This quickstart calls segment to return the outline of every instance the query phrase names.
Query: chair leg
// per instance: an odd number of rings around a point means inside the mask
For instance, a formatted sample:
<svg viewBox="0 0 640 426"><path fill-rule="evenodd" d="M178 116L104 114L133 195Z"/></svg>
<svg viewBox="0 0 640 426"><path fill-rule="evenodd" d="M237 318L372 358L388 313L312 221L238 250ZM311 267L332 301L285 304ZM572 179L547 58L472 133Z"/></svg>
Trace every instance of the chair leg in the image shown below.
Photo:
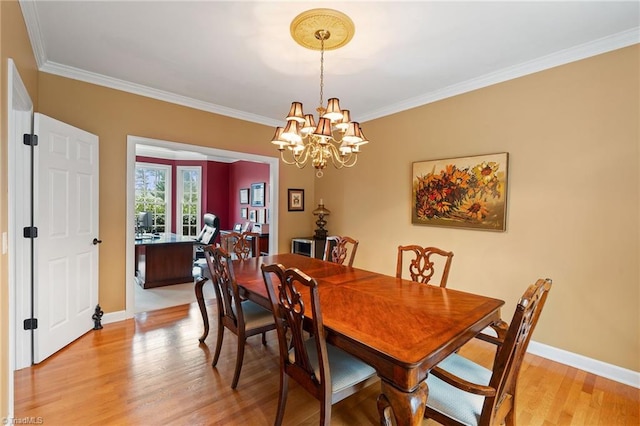
<svg viewBox="0 0 640 426"><path fill-rule="evenodd" d="M267 345L266 338L266 332L263 332L262 335L262 344L266 346Z"/></svg>
<svg viewBox="0 0 640 426"><path fill-rule="evenodd" d="M203 321L204 327L204 331L199 340L202 344L208 335L209 331L209 321L203 294L203 286L206 282L208 278L201 277L196 281L195 286L195 293Z"/></svg>
<svg viewBox="0 0 640 426"><path fill-rule="evenodd" d="M321 402L320 424L326 426L330 426L331 422L331 394L325 396L325 400Z"/></svg>
<svg viewBox="0 0 640 426"><path fill-rule="evenodd" d="M233 379L231 387L232 389L236 389L239 379L240 374L242 367L244 355L244 351L246 342L245 336L238 336L238 344L236 362L235 370Z"/></svg>
<svg viewBox="0 0 640 426"><path fill-rule="evenodd" d="M281 366L280 383L280 387L278 405L277 413L275 422L275 426L281 426L283 420L288 392L288 375L283 372Z"/></svg>
<svg viewBox="0 0 640 426"><path fill-rule="evenodd" d="M212 364L212 367L215 367L218 361L220 355L224 334L224 326L222 322L223 318L219 316L218 319L217 336L216 347L214 357Z"/></svg>

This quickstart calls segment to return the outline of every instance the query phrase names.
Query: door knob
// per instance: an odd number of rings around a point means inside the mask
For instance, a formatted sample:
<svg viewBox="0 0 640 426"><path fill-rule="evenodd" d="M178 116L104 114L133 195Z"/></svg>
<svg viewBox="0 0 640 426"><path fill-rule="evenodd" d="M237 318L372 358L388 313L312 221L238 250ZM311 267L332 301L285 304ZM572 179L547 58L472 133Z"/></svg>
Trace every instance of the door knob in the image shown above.
<svg viewBox="0 0 640 426"><path fill-rule="evenodd" d="M102 240L100 240L96 238L94 238L92 242L94 246L95 245L102 243Z"/></svg>

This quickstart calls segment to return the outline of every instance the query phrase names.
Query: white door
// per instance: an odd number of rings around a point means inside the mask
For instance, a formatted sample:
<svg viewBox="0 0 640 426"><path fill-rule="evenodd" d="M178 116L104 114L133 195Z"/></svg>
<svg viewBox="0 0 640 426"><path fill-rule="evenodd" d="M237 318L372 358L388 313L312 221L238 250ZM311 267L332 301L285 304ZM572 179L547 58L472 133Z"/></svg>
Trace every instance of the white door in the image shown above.
<svg viewBox="0 0 640 426"><path fill-rule="evenodd" d="M98 137L36 112L34 116L34 131L38 138L38 145L35 150L34 179L36 184L34 198L35 224L39 232L35 242L35 315L39 323L35 333L34 363L40 362L93 328L94 323L92 319L98 300Z"/></svg>

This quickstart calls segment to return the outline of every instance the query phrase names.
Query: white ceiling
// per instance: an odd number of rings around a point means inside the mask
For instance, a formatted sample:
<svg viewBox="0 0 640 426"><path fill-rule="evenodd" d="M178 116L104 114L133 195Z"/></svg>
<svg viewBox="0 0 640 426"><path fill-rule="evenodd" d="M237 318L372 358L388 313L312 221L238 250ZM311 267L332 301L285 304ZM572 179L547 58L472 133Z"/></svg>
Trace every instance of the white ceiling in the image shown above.
<svg viewBox="0 0 640 426"><path fill-rule="evenodd" d="M640 1L554 1L452 2L349 1L337 2L313 1L80 1L20 0L40 70L267 125L281 125L292 101L303 101L306 112L315 112L319 99L320 53L300 47L290 37L289 24L302 11L318 7L334 8L350 16L357 28L353 40L343 48L325 53L325 99L339 96L342 108L351 109L353 120L362 122L541 70L640 42Z"/></svg>

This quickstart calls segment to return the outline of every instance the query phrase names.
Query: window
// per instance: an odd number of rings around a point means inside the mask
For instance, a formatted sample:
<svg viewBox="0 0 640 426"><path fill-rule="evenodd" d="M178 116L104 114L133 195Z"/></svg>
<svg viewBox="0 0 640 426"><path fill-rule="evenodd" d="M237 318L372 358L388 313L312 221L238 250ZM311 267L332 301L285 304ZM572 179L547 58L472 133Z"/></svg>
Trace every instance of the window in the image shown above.
<svg viewBox="0 0 640 426"><path fill-rule="evenodd" d="M137 218L139 212L150 212L152 216L152 227L153 231L161 233L170 232L170 228L169 224L171 219L170 215L171 185L171 168L165 165L148 163L138 163L137 161L135 175L135 213Z"/></svg>
<svg viewBox="0 0 640 426"><path fill-rule="evenodd" d="M181 225L178 231L179 235L196 237L200 231L201 227L201 178L202 172L201 167L197 166L188 167L180 165L177 169L177 193L176 213Z"/></svg>

